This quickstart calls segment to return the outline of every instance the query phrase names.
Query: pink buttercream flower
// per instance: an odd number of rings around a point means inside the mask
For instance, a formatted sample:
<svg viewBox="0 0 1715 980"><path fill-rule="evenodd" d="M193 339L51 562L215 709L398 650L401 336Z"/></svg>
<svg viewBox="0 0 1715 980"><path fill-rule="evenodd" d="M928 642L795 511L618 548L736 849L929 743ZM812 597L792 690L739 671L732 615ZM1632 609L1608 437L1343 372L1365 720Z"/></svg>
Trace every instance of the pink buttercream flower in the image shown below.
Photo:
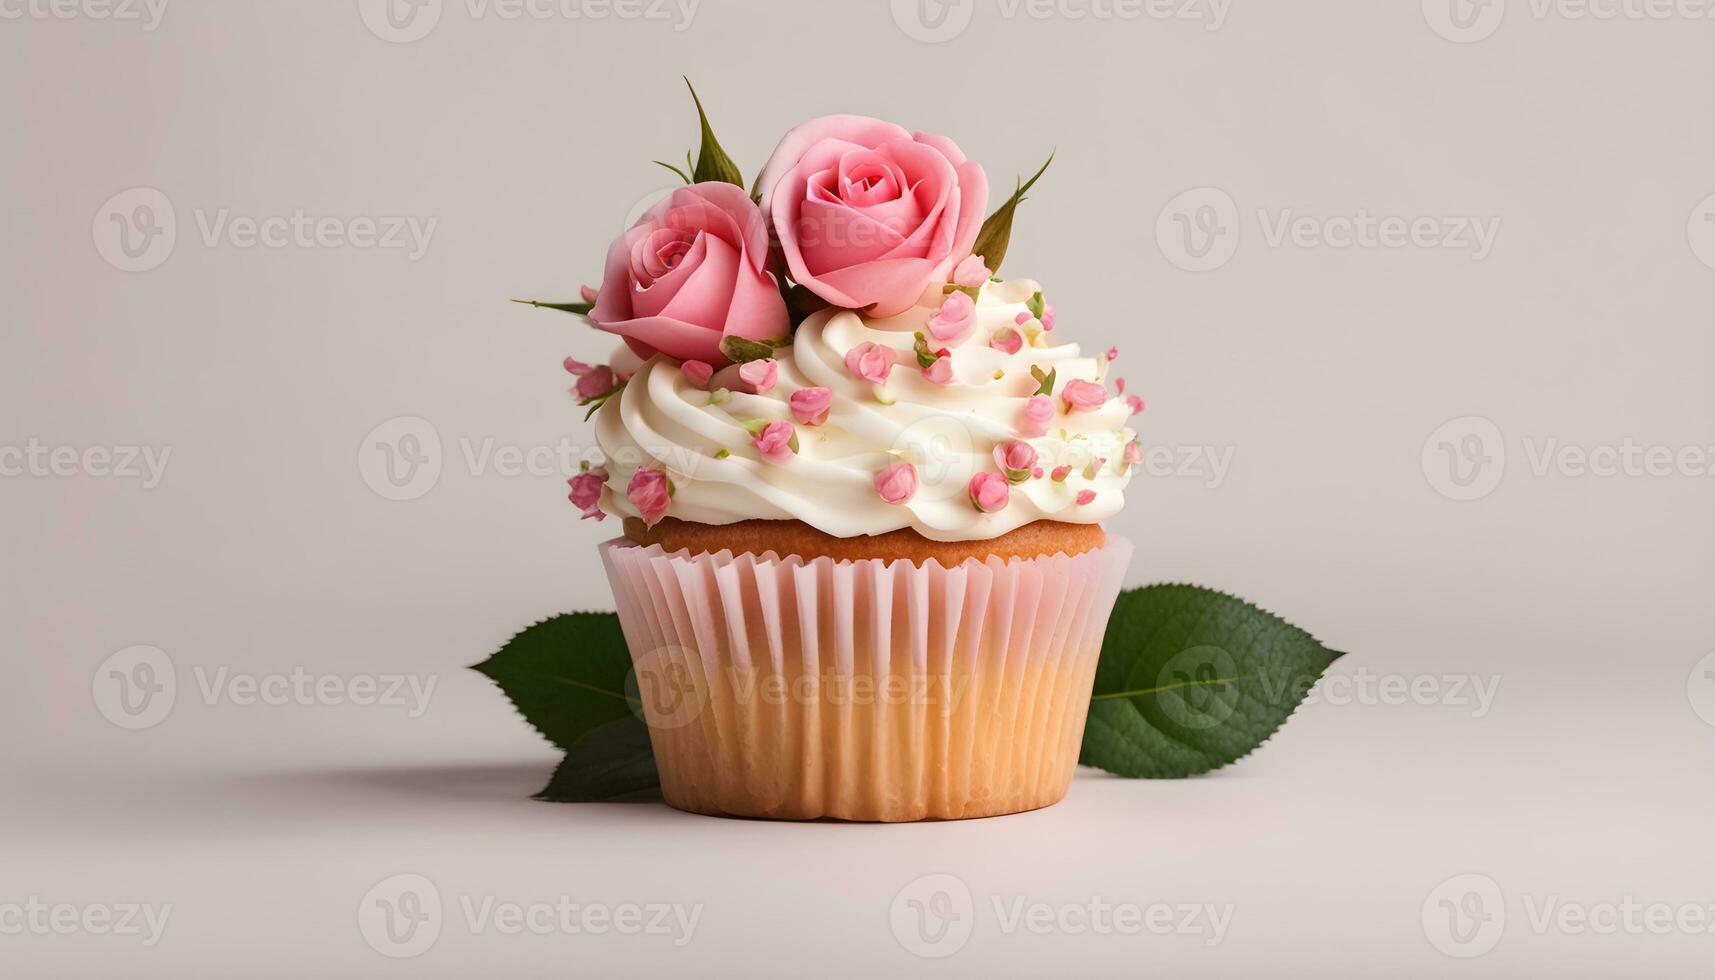
<svg viewBox="0 0 1715 980"><path fill-rule="evenodd" d="M706 389L714 372L713 366L706 362L698 360L686 360L682 366L682 370L688 381L694 386L701 389Z"/></svg>
<svg viewBox="0 0 1715 980"><path fill-rule="evenodd" d="M928 332L938 340L946 341L956 340L968 332L975 320L975 305L969 294L956 291L947 295L939 312L928 320Z"/></svg>
<svg viewBox="0 0 1715 980"><path fill-rule="evenodd" d="M955 285L966 288L979 288L989 281L994 274L984 263L981 256L971 255L962 260L954 271L952 280Z"/></svg>
<svg viewBox="0 0 1715 980"><path fill-rule="evenodd" d="M627 488L627 498L640 514L645 523L652 526L657 523L665 516L675 491L672 481L663 470L647 467L634 471Z"/></svg>
<svg viewBox="0 0 1715 980"><path fill-rule="evenodd" d="M1132 415L1142 414L1146 409L1146 405L1145 401L1141 396L1135 395L1127 396L1126 401Z"/></svg>
<svg viewBox="0 0 1715 980"><path fill-rule="evenodd" d="M766 268L770 253L767 221L744 189L722 182L704 182L675 189L609 247L603 282L588 318L601 329L618 335L643 359L659 352L678 359L698 359L714 364L727 363L719 345L727 335L753 340L786 338L790 331L790 319L777 281Z"/></svg>
<svg viewBox="0 0 1715 980"><path fill-rule="evenodd" d="M915 494L918 488L918 476L915 466L907 461L890 465L875 476L874 485L877 493L884 502L891 504L902 504L908 502Z"/></svg>
<svg viewBox="0 0 1715 980"><path fill-rule="evenodd" d="M1054 468L1051 474L1051 479L1055 482L1064 482L1070 475L1073 468L1069 465L1064 465Z"/></svg>
<svg viewBox="0 0 1715 980"><path fill-rule="evenodd" d="M891 317L914 307L927 288L946 283L955 263L970 255L985 214L989 188L983 171L946 137L911 132L889 122L859 116L842 115L814 118L786 134L757 179L763 210L771 217L791 279L836 307L870 310L875 317Z"/></svg>
<svg viewBox="0 0 1715 980"><path fill-rule="evenodd" d="M764 395L776 385L778 377L778 362L773 359L761 359L743 363L738 370L739 377L742 383L741 389L757 395Z"/></svg>
<svg viewBox="0 0 1715 980"><path fill-rule="evenodd" d="M1055 309L1052 305L1048 305L1040 318L1044 331L1054 331L1057 319L1057 315Z"/></svg>
<svg viewBox="0 0 1715 980"><path fill-rule="evenodd" d="M807 426L818 426L824 424L828 419L833 398L832 392L826 387L808 387L794 390L789 398L789 406L795 421Z"/></svg>
<svg viewBox="0 0 1715 980"><path fill-rule="evenodd" d="M933 363L923 370L923 375L926 380L934 384L943 385L951 384L954 380L954 375L950 355L943 355L937 357Z"/></svg>
<svg viewBox="0 0 1715 980"><path fill-rule="evenodd" d="M753 438L753 444L766 460L775 463L782 463L791 459L796 452L796 432L792 424L781 419L766 424Z"/></svg>
<svg viewBox="0 0 1715 980"><path fill-rule="evenodd" d="M1086 506L1091 503L1096 499L1097 495L1096 491L1086 489L1078 493L1076 499L1077 506Z"/></svg>
<svg viewBox="0 0 1715 980"><path fill-rule="evenodd" d="M1028 438L1035 438L1045 435L1057 413L1055 402L1049 395L1035 395L1026 401L1024 409L1024 422L1020 428L1020 434Z"/></svg>
<svg viewBox="0 0 1715 980"><path fill-rule="evenodd" d="M1061 394L1069 412L1092 412L1100 410L1105 404L1108 398L1105 387L1097 383L1081 380L1069 381Z"/></svg>
<svg viewBox="0 0 1715 980"><path fill-rule="evenodd" d="M582 511L582 519L594 519L598 521L605 519L605 514L600 507L601 492L609 475L605 470L596 469L581 473L568 481L570 488L569 500Z"/></svg>
<svg viewBox="0 0 1715 980"><path fill-rule="evenodd" d="M1013 440L997 446L993 453L996 464L1009 482L1017 484L1028 480L1035 469L1038 458L1037 452L1029 443L1019 440Z"/></svg>
<svg viewBox="0 0 1715 980"><path fill-rule="evenodd" d="M848 370L855 377L878 385L886 383L895 361L895 352L890 348L871 342L864 342L848 351L845 357L845 363Z"/></svg>
<svg viewBox="0 0 1715 980"><path fill-rule="evenodd" d="M984 513L992 513L1006 508L1010 498L1010 485L1005 476L995 471L983 471L975 475L970 482L968 489L971 502L978 511Z"/></svg>
<svg viewBox="0 0 1715 980"><path fill-rule="evenodd" d="M990 347L1009 355L1018 353L1023 348L1023 338L1016 329L1004 328L994 333L989 342Z"/></svg>

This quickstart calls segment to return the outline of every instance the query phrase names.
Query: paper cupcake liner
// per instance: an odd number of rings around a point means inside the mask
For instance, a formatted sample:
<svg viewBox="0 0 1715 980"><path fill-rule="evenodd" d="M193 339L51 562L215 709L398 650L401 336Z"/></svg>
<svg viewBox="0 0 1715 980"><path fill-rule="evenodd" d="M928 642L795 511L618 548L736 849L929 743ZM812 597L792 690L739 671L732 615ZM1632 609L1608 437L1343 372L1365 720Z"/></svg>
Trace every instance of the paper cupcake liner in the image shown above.
<svg viewBox="0 0 1715 980"><path fill-rule="evenodd" d="M962 818L1025 811L1062 799L1076 767L1102 637L1133 550L1129 542L1112 536L1103 548L1078 555L965 562L954 568L905 561L806 559L797 556L669 553L620 539L601 546L668 804L694 812L789 819L833 818L876 821Z"/></svg>

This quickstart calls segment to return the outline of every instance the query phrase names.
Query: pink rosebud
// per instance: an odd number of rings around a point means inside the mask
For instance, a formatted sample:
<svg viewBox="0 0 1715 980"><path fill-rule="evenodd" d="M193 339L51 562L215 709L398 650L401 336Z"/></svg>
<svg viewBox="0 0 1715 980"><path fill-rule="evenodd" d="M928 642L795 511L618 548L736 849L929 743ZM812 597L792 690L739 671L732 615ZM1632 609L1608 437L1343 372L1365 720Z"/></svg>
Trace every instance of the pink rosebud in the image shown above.
<svg viewBox="0 0 1715 980"><path fill-rule="evenodd" d="M1031 314L1027 312L1020 312L1015 318L1015 324L1022 327L1028 324L1033 318Z"/></svg>
<svg viewBox="0 0 1715 980"><path fill-rule="evenodd" d="M808 426L820 426L828 420L833 397L832 392L824 387L809 387L795 390L789 397L789 406L794 419L801 424Z"/></svg>
<svg viewBox="0 0 1715 980"><path fill-rule="evenodd" d="M586 375L594 369L591 366L579 361L575 357L567 356L563 363L564 369L569 373L575 376L581 377Z"/></svg>
<svg viewBox="0 0 1715 980"><path fill-rule="evenodd" d="M1027 438L1036 438L1045 435L1057 412L1054 400L1048 395L1035 395L1026 401L1024 409L1024 422L1020 429L1020 433Z"/></svg>
<svg viewBox="0 0 1715 980"><path fill-rule="evenodd" d="M637 510L647 525L655 525L665 516L675 489L670 479L663 470L648 467L636 470L630 479L627 489L627 498Z"/></svg>
<svg viewBox="0 0 1715 980"><path fill-rule="evenodd" d="M940 356L928 367L923 370L923 375L926 380L934 384L943 385L952 384L954 377L950 356Z"/></svg>
<svg viewBox="0 0 1715 980"><path fill-rule="evenodd" d="M612 370L606 366L597 366L580 376L575 389L578 396L583 399L592 399L610 393L616 386Z"/></svg>
<svg viewBox="0 0 1715 980"><path fill-rule="evenodd" d="M1010 484L1002 474L994 471L984 471L975 475L970 482L968 489L971 502L978 511L984 513L996 512L1005 508L1010 500Z"/></svg>
<svg viewBox="0 0 1715 980"><path fill-rule="evenodd" d="M1038 467L1033 470L1032 477L1034 479L1042 479L1045 472L1043 468Z"/></svg>
<svg viewBox="0 0 1715 980"><path fill-rule="evenodd" d="M1007 480L1012 483L1021 483L1030 478L1032 472L1036 466L1038 455L1036 451L1029 443L1019 440L1013 440L997 446L993 452L993 456L999 469L1005 474Z"/></svg>
<svg viewBox="0 0 1715 980"><path fill-rule="evenodd" d="M918 488L918 476L915 466L907 462L899 462L888 467L876 475L874 482L876 491L883 501L890 504L904 504L914 496Z"/></svg>
<svg viewBox="0 0 1715 980"><path fill-rule="evenodd" d="M773 359L761 359L744 363L739 367L738 372L743 388L753 394L760 395L765 394L775 386L778 376L778 362Z"/></svg>
<svg viewBox="0 0 1715 980"><path fill-rule="evenodd" d="M1126 386L1126 382L1124 378L1116 379L1116 387L1119 394L1124 395Z"/></svg>
<svg viewBox="0 0 1715 980"><path fill-rule="evenodd" d="M864 342L846 353L845 362L847 369L853 376L875 384L885 384L889 376L895 361L895 354L892 349L870 342Z"/></svg>
<svg viewBox="0 0 1715 980"><path fill-rule="evenodd" d="M1073 380L1068 382L1062 394L1068 411L1073 412L1081 411L1092 412L1100 410L1105 404L1108 398L1105 387L1097 383L1081 380Z"/></svg>
<svg viewBox="0 0 1715 980"><path fill-rule="evenodd" d="M1044 331L1054 331L1057 319L1057 315L1055 309L1052 305L1047 305L1041 318Z"/></svg>
<svg viewBox="0 0 1715 980"><path fill-rule="evenodd" d="M1112 362L1118 359L1119 353L1116 345L1108 350L1106 356L1108 361Z"/></svg>
<svg viewBox="0 0 1715 980"><path fill-rule="evenodd" d="M975 319L975 304L969 295L962 292L954 292L948 294L939 312L928 320L928 332L938 340L945 341L955 340L962 336L969 330Z"/></svg>
<svg viewBox="0 0 1715 980"><path fill-rule="evenodd" d="M702 389L706 389L715 370L709 363L697 360L686 360L682 366L682 370L688 381L695 387Z"/></svg>
<svg viewBox="0 0 1715 980"><path fill-rule="evenodd" d="M1023 348L1023 338L1016 329L1004 328L992 336L989 343L990 347L1009 355L1018 353Z"/></svg>
<svg viewBox="0 0 1715 980"><path fill-rule="evenodd" d="M1071 465L1062 465L1054 469L1051 474L1051 477L1054 482L1064 482L1069 476L1072 470Z"/></svg>
<svg viewBox="0 0 1715 980"><path fill-rule="evenodd" d="M1145 401L1141 396L1131 395L1126 398L1128 406L1132 415L1142 414L1146 409L1146 405Z"/></svg>
<svg viewBox="0 0 1715 980"><path fill-rule="evenodd" d="M795 453L796 433L791 423L780 419L767 424L753 437L753 444L766 460L775 463L782 463L791 459Z"/></svg>
<svg viewBox="0 0 1715 980"><path fill-rule="evenodd" d="M1124 459L1130 465L1138 465L1143 463L1145 459L1145 452L1140 442L1134 441L1127 444L1124 451Z"/></svg>
<svg viewBox="0 0 1715 980"><path fill-rule="evenodd" d="M1091 503L1096 499L1097 495L1096 491L1087 489L1079 492L1076 498L1076 502L1078 506L1086 506Z"/></svg>
<svg viewBox="0 0 1715 980"><path fill-rule="evenodd" d="M608 477L604 470L592 470L580 474L568 481L570 488L569 500L582 511L582 518L602 521L606 516L599 506L602 489Z"/></svg>
<svg viewBox="0 0 1715 980"><path fill-rule="evenodd" d="M598 293L596 289L588 285L583 285L580 289L580 295L583 302L592 305L596 304L598 300Z"/></svg>
<svg viewBox="0 0 1715 980"><path fill-rule="evenodd" d="M953 273L953 283L961 287L970 288L979 288L989 281L993 274L991 270L985 266L980 256L971 255L960 262Z"/></svg>

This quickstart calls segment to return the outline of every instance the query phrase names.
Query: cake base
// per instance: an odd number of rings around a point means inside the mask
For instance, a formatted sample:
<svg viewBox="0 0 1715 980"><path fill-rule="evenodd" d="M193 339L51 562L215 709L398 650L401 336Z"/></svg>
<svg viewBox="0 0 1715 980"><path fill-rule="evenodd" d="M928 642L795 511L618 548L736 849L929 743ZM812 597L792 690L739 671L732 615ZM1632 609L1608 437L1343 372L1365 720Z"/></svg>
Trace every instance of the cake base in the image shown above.
<svg viewBox="0 0 1715 980"><path fill-rule="evenodd" d="M668 554L687 549L692 555L725 552L763 554L771 551L782 557L794 555L807 559L826 557L836 560L907 560L919 565L931 559L950 569L971 558L1034 558L1062 553L1073 556L1102 547L1107 537L1100 525L1037 521L993 539L946 542L932 540L911 529L850 538L835 537L797 520L749 520L723 525L709 525L667 518L652 526L630 516L623 521L626 538L641 545L660 545Z"/></svg>

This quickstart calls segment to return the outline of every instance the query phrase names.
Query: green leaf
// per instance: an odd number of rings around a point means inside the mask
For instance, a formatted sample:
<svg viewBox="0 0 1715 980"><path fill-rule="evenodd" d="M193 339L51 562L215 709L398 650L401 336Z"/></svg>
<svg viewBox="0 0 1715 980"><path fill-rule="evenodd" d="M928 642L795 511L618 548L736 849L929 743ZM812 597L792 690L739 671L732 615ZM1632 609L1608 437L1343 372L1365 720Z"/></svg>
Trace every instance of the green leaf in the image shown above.
<svg viewBox="0 0 1715 980"><path fill-rule="evenodd" d="M1036 291L1027 302L1027 307L1033 317L1040 319L1044 316L1046 309L1045 299L1042 291Z"/></svg>
<svg viewBox="0 0 1715 980"><path fill-rule="evenodd" d="M606 802L656 798L657 794L647 792L658 787L659 777L652 750L648 728L640 719L629 716L598 727L581 739L563 759L546 787L534 797L539 801L562 803Z"/></svg>
<svg viewBox="0 0 1715 980"><path fill-rule="evenodd" d="M998 273L1008 250L1014 215L1018 206L1025 200L1025 195L1049 167L1054 157L1052 152L1049 158L1029 180L1018 183L1012 196L987 218L981 228L973 249L974 254L982 257L985 265L993 272Z"/></svg>
<svg viewBox="0 0 1715 980"><path fill-rule="evenodd" d="M1281 727L1329 665L1342 654L1328 649L1307 633L1238 598L1190 585L1159 585L1121 594L1104 639L1080 761L1129 778L1179 778L1218 769L1252 753Z"/></svg>
<svg viewBox="0 0 1715 980"><path fill-rule="evenodd" d="M653 163L670 171L679 177L687 184L694 183L690 174L674 165L656 159Z"/></svg>
<svg viewBox="0 0 1715 980"><path fill-rule="evenodd" d="M789 285L782 279L782 292L787 308L791 325L795 328L811 315L829 306L828 302L807 288L799 285Z"/></svg>
<svg viewBox="0 0 1715 980"><path fill-rule="evenodd" d="M593 309L593 304L580 302L547 302L530 300L514 299L512 302L537 308L550 309L582 316L587 316Z"/></svg>
<svg viewBox="0 0 1715 980"><path fill-rule="evenodd" d="M690 90L698 112L701 131L701 144L697 161L692 175L694 183L711 182L727 182L745 188L745 181L740 170L718 143L697 93L687 77L685 81Z"/></svg>
<svg viewBox="0 0 1715 980"><path fill-rule="evenodd" d="M1033 378L1039 381L1040 385L1036 395L1043 395L1052 396L1057 379L1057 367L1045 373L1038 366L1032 365L1030 370Z"/></svg>
<svg viewBox="0 0 1715 980"><path fill-rule="evenodd" d="M776 348L781 345L781 341L771 340L756 341L734 335L728 335L721 340L719 347L721 354L734 364L743 364L751 361L768 359L774 357Z"/></svg>
<svg viewBox="0 0 1715 980"><path fill-rule="evenodd" d="M636 720L634 696L628 694L627 681L633 666L615 613L580 612L553 616L518 633L490 658L472 668L494 680L526 720L560 749L570 751L586 736L606 724L628 718Z"/></svg>

